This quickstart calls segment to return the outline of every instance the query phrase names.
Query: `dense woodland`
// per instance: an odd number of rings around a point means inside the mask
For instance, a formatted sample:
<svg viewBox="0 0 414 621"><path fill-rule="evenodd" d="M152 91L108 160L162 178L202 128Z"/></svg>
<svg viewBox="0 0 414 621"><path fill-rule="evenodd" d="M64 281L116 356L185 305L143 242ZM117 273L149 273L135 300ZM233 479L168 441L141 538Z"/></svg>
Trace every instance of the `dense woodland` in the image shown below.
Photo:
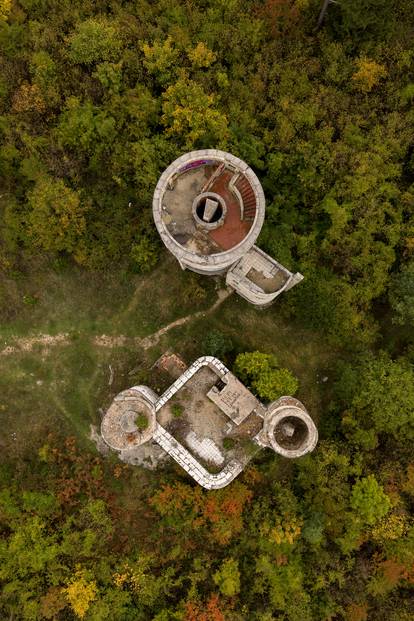
<svg viewBox="0 0 414 621"><path fill-rule="evenodd" d="M317 420L321 439L314 453L291 463L264 452L231 486L217 492L205 492L174 466L154 475L101 456L83 441L55 432L23 457L2 452L0 474L0 618L5 620L166 621L414 621L414 549L414 0L341 0L329 6L321 28L316 28L321 2L309 0L0 0L0 311L5 323L15 317L6 284L43 260L46 266L72 266L89 274L105 273L120 265L126 274L148 274L166 258L151 220L151 196L160 172L177 156L190 149L215 147L235 153L255 169L264 187L267 204L266 222L258 244L290 269L302 271L306 279L269 310L335 349L335 367L321 412L310 412ZM223 325L210 338L208 346L231 366L237 355Z"/></svg>

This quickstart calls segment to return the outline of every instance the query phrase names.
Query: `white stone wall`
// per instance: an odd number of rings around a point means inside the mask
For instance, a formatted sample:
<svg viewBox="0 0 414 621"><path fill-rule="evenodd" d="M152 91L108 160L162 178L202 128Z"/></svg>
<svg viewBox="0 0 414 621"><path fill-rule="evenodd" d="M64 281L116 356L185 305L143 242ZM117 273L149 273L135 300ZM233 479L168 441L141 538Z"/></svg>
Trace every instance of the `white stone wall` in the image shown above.
<svg viewBox="0 0 414 621"><path fill-rule="evenodd" d="M262 250L254 245L251 250L242 258L227 272L226 279L226 284L231 287L242 297L252 304L259 306L266 306L270 304L283 292L288 290L304 278L300 273L293 273ZM247 278L246 274L251 267L255 267L254 262L254 258L252 258L252 265L249 264L249 256L252 252L256 253L271 265L276 267L285 273L288 277L287 281L279 289L274 292L265 292L257 285Z"/></svg>

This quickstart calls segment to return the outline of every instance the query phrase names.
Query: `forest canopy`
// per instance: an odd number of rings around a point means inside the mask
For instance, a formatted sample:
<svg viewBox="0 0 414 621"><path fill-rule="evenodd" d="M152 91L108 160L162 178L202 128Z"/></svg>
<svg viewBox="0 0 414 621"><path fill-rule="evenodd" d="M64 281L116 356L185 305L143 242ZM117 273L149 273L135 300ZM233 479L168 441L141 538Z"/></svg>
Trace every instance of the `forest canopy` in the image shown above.
<svg viewBox="0 0 414 621"><path fill-rule="evenodd" d="M220 148L240 157L256 171L266 194L266 221L257 244L292 271L299 270L305 279L269 311L294 327L300 347L296 353L304 369L310 362L305 344L312 337L336 355L318 419L320 441L314 453L287 465L273 456L261 456L229 488L207 493L172 468L151 476L95 454L82 436L76 441L54 431L33 452L3 454L0 466L0 618L13 620L158 621L410 621L414 620L414 462L412 450L414 427L414 0L341 0L329 4L320 28L316 28L322 4L319 0L122 0L0 0L0 311L5 323L20 317L8 296L39 262L49 271L67 269L98 278L118 268L126 280L150 273L166 259L150 215L153 190L163 169L175 158L191 149ZM264 401L310 387L282 364L269 343L261 349L244 334L236 341L229 325L219 325L198 337L206 352L222 356ZM195 279L174 295L182 305L202 304L207 292ZM82 361L74 376L81 385L92 361L80 346ZM38 298L27 294L21 299L27 315ZM97 311L88 325L93 330L100 317ZM26 363L25 378L35 371ZM69 409L57 403L66 417Z"/></svg>

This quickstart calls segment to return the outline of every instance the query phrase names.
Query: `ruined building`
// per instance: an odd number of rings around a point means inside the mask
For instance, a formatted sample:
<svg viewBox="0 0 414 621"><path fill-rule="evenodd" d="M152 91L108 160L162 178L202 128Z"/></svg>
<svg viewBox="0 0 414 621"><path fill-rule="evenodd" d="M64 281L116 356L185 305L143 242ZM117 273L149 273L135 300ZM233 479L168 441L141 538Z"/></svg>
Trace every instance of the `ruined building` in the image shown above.
<svg viewBox="0 0 414 621"><path fill-rule="evenodd" d="M283 397L265 407L216 357L204 356L197 360L160 396L147 386L135 386L118 394L103 418L101 429L102 436L107 444L124 458L146 444L156 443L182 467L198 483L207 489L217 489L226 486L239 474L258 450L266 446L286 458L299 457L313 450L316 445L318 437L317 429L302 403L293 397Z"/></svg>
<svg viewBox="0 0 414 621"><path fill-rule="evenodd" d="M178 260L182 268L208 275L226 274L226 284L248 301L259 306L269 305L280 293L288 290L304 278L300 273L293 273L254 245L263 225L265 214L265 198L260 182L251 168L244 162L231 154L214 149L189 152L176 160L162 173L155 190L153 200L153 217L159 233L165 245Z"/></svg>

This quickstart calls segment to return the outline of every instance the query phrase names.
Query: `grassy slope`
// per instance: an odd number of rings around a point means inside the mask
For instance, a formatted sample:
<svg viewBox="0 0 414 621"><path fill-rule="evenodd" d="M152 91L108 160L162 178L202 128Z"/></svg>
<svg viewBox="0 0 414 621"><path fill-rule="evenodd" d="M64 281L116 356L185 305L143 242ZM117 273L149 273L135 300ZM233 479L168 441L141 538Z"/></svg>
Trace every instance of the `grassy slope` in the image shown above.
<svg viewBox="0 0 414 621"><path fill-rule="evenodd" d="M9 303L3 307L3 318L0 334L1 349L15 342L15 337L32 336L41 333L55 334L68 331L69 342L46 349L36 344L33 350L0 357L0 416L3 432L2 447L8 453L22 454L39 446L48 432L58 429L77 436L86 444L90 424L100 421L99 408L105 408L118 391L137 382L151 381L150 366L167 347L179 353L189 362L203 353L202 341L207 331L214 327L232 336L236 351L257 349L276 353L281 363L291 369L299 378L301 387L298 396L305 402L313 416L318 419L323 410L325 384L320 383L317 376L328 375L334 352L311 333L301 331L280 316L280 303L261 312L233 295L213 313L172 330L153 348L145 351L131 340L121 347L99 347L92 340L98 334L144 336L153 332L177 318L208 307L215 301L214 280L199 278L187 272L182 272L169 256L164 255L158 268L147 276L125 275L116 268L108 275L84 273L76 268L68 268L58 271L48 268L33 268L17 279L9 279L4 288ZM194 291L201 286L206 290L205 298L197 301ZM114 369L114 383L109 386L109 364ZM38 299L35 304L27 304L27 296Z"/></svg>

